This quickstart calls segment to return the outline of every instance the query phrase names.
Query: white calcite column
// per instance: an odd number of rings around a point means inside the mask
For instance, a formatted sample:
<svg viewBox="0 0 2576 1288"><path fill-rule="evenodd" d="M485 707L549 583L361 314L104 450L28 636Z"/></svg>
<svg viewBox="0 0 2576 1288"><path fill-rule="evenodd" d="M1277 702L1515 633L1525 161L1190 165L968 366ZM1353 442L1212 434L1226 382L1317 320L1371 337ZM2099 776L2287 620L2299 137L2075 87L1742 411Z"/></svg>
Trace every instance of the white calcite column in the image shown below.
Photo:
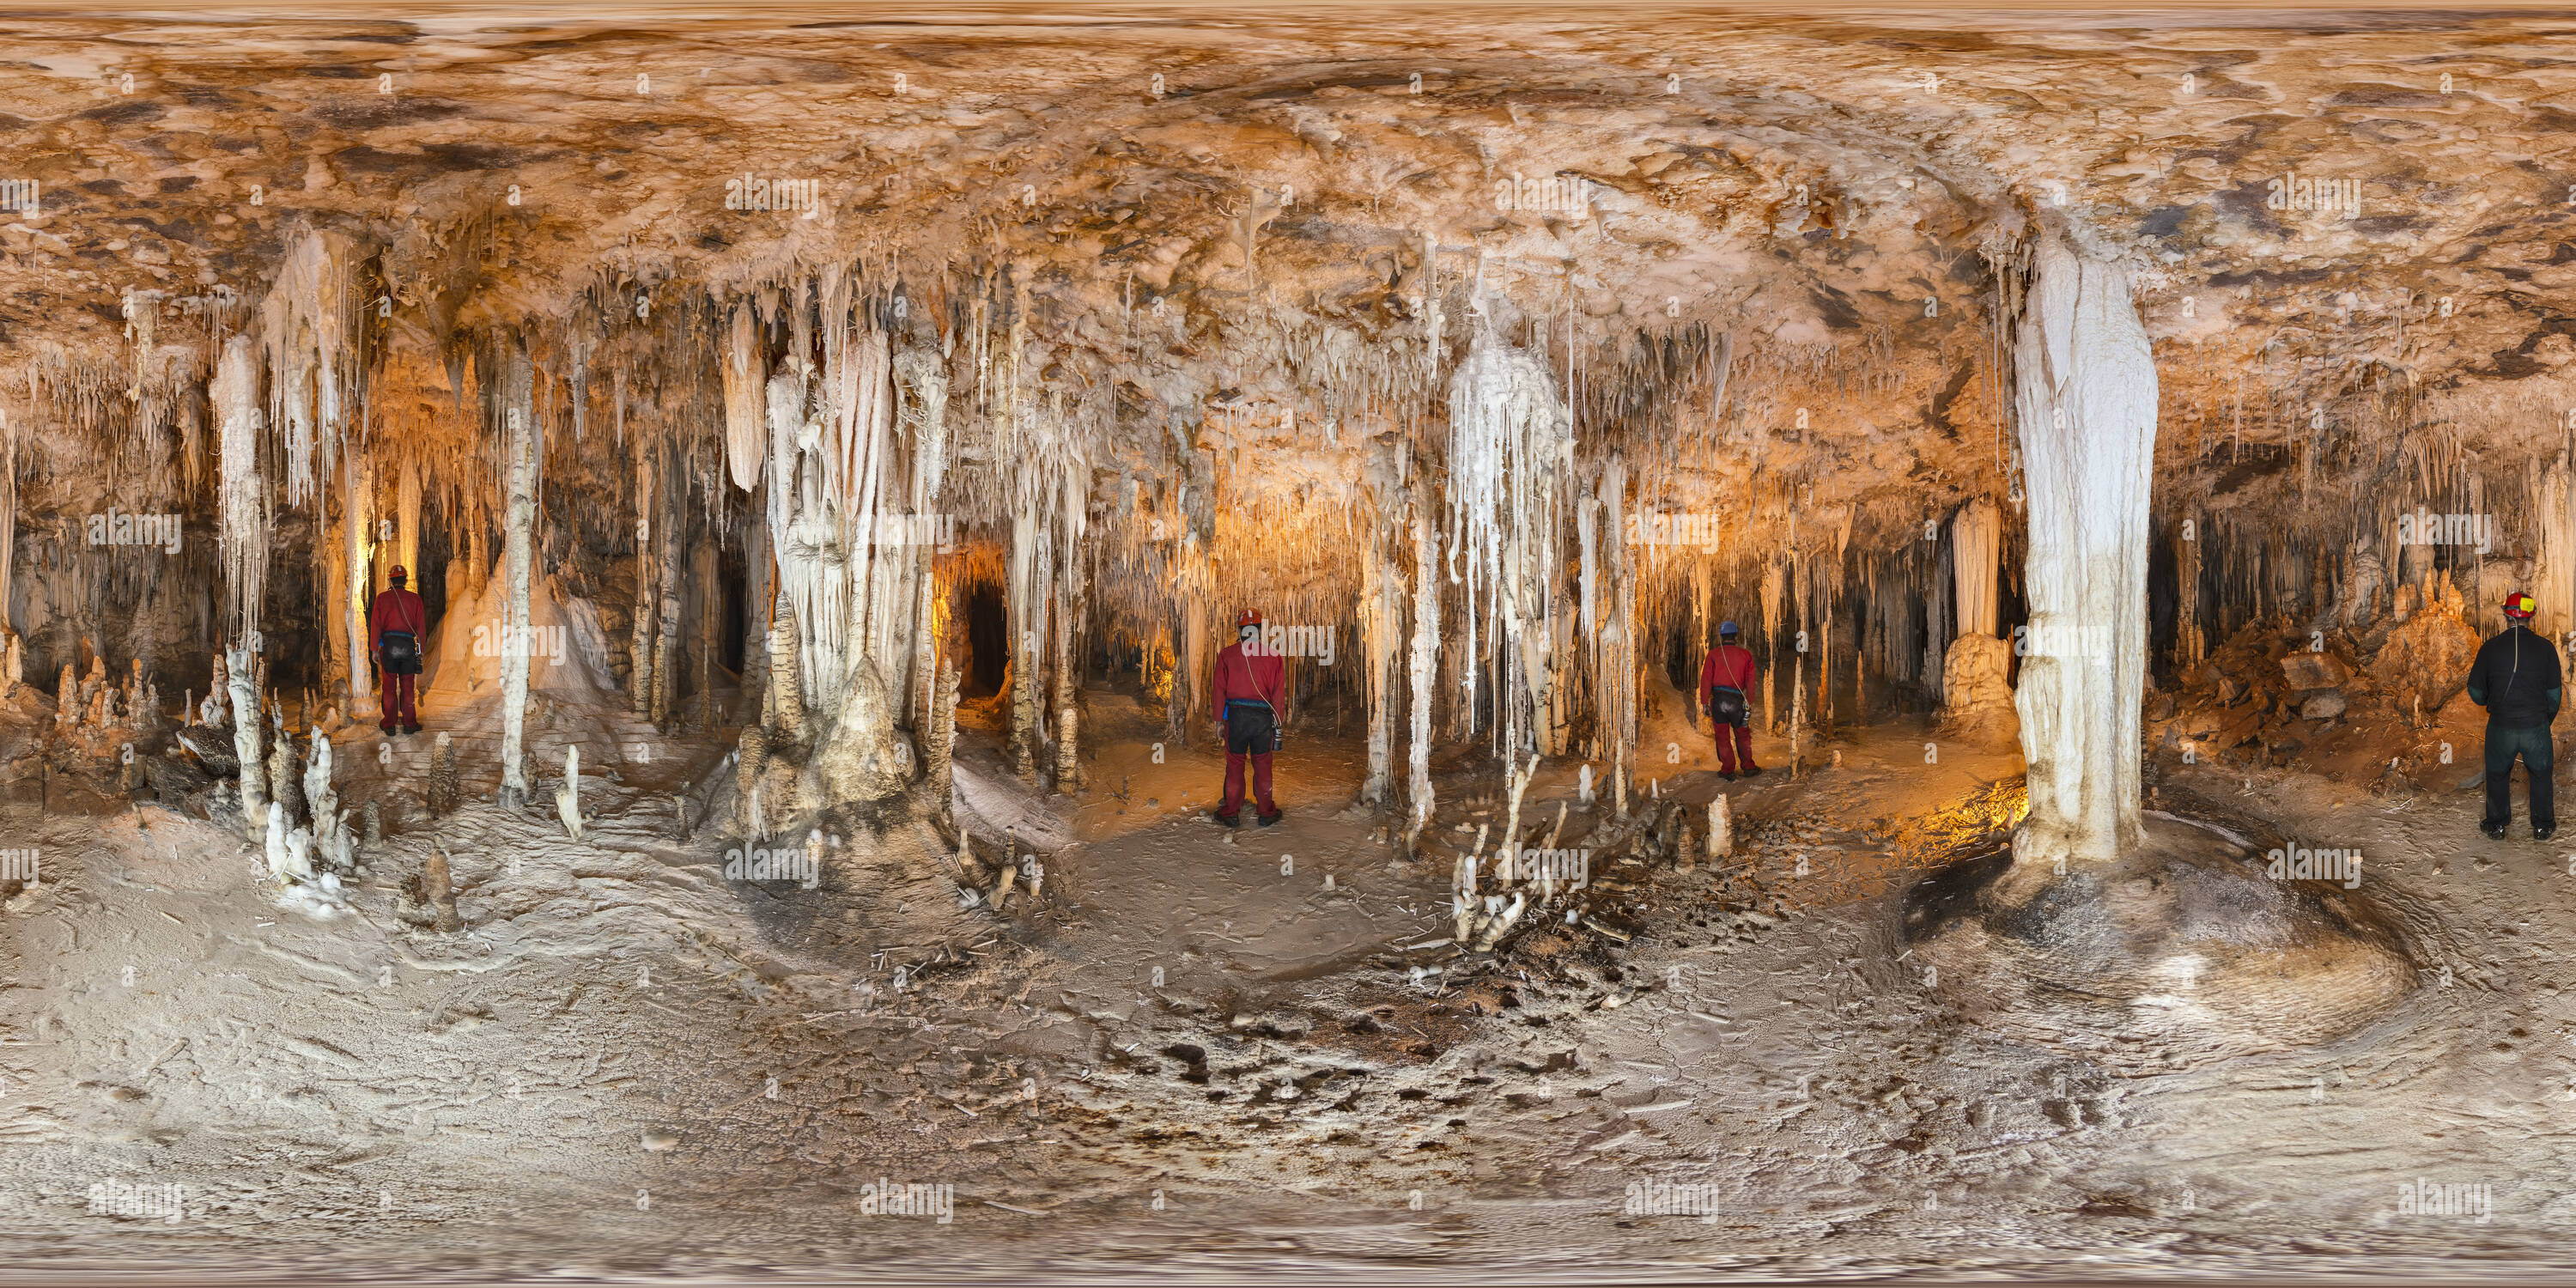
<svg viewBox="0 0 2576 1288"><path fill-rule="evenodd" d="M2147 629L2146 575L2157 382L2152 353L2120 266L2077 252L2056 227L2039 231L2033 274L2015 342L2016 408L2028 504L2029 548L2025 575L2031 612L2017 697L2032 808L2013 845L2020 862L2110 861L2141 841L2141 711Z"/></svg>
<svg viewBox="0 0 2576 1288"><path fill-rule="evenodd" d="M506 467L505 559L508 578L502 671L501 805L514 810L526 802L531 786L526 777L523 753L530 660L526 644L530 622L535 458L531 369L524 353L511 357L502 408Z"/></svg>

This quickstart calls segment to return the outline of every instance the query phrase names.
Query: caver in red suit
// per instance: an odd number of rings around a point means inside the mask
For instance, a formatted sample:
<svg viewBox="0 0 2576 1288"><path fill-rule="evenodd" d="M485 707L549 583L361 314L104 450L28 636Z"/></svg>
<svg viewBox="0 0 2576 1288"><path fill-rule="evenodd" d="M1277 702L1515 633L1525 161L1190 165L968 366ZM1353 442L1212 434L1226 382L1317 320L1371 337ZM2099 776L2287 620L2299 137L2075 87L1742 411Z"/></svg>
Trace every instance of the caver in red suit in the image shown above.
<svg viewBox="0 0 2576 1288"><path fill-rule="evenodd" d="M1272 797L1272 759L1287 712L1288 694L1285 659L1279 651L1262 645L1262 616L1248 609L1237 620L1238 641L1220 651L1215 661L1210 693L1227 754L1224 803L1212 816L1227 827L1237 826L1244 797L1244 769L1249 759L1258 821L1267 827L1282 817Z"/></svg>
<svg viewBox="0 0 2576 1288"><path fill-rule="evenodd" d="M405 588L407 570L397 565L390 572L391 587L375 596L370 613L370 651L378 666L382 708L381 728L388 733L412 734L421 731L414 708L416 677L421 671L426 632L425 604L419 595Z"/></svg>

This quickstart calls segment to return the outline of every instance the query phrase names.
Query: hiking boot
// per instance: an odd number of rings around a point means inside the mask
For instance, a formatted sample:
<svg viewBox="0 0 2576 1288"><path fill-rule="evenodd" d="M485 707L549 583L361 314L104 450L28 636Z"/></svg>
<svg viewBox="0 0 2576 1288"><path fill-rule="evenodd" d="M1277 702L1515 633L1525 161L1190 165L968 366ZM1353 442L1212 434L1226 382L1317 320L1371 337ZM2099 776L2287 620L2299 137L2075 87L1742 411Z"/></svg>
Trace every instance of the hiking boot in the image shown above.
<svg viewBox="0 0 2576 1288"><path fill-rule="evenodd" d="M415 724L410 724L403 727L402 732L406 735L416 735L422 732L422 726Z"/></svg>
<svg viewBox="0 0 2576 1288"><path fill-rule="evenodd" d="M1748 778L1757 776L1764 772L1764 768L1757 765L1746 765L1742 772L1742 776Z"/></svg>
<svg viewBox="0 0 2576 1288"><path fill-rule="evenodd" d="M2554 824L2534 824L2532 831L2533 840L2541 841L2551 840L2555 833L2555 828Z"/></svg>
<svg viewBox="0 0 2576 1288"><path fill-rule="evenodd" d="M1722 770L1718 771L1718 775L1722 780L1730 782L1736 781L1740 777L1734 770Z"/></svg>
<svg viewBox="0 0 2576 1288"><path fill-rule="evenodd" d="M1214 821L1230 829L1239 828L1240 824L1239 816L1231 815L1214 810L1210 810L1207 816Z"/></svg>
<svg viewBox="0 0 2576 1288"><path fill-rule="evenodd" d="M2504 822L2482 822L2480 826L2483 833L2491 839L2502 839L2506 836L2507 826Z"/></svg>
<svg viewBox="0 0 2576 1288"><path fill-rule="evenodd" d="M1257 823L1265 828L1277 824L1284 816L1284 810L1274 810L1266 814L1256 813Z"/></svg>

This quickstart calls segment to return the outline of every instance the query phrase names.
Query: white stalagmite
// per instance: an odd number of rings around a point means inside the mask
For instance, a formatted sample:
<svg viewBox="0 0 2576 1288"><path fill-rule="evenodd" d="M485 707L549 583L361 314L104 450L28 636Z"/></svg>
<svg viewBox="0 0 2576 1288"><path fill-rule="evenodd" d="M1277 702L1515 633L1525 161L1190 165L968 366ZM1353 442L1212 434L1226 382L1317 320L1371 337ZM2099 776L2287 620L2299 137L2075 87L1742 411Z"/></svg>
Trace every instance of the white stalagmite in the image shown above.
<svg viewBox="0 0 2576 1288"><path fill-rule="evenodd" d="M1436 624L1439 620L1439 542L1429 503L1427 482L1418 480L1414 496L1415 594L1408 670L1412 697L1408 751L1408 808L1407 845L1413 847L1431 820L1435 802L1429 769L1432 723Z"/></svg>
<svg viewBox="0 0 2576 1288"><path fill-rule="evenodd" d="M282 804L269 803L261 813L265 823L254 825L253 834L263 841L267 872L272 878L308 881L314 876L303 846L294 844L287 824L286 811Z"/></svg>
<svg viewBox="0 0 2576 1288"><path fill-rule="evenodd" d="M526 642L529 638L535 462L531 367L524 351L507 358L501 400L507 485L505 554L508 576L502 669L501 805L514 810L524 805L531 785L526 781L523 751L530 659Z"/></svg>
<svg viewBox="0 0 2576 1288"><path fill-rule="evenodd" d="M1707 856L1713 861L1728 858L1732 851L1731 809L1727 796L1720 794L1712 799L1708 808L1708 823L1706 841Z"/></svg>
<svg viewBox="0 0 2576 1288"><path fill-rule="evenodd" d="M572 841L580 841L585 820L580 811L579 801L580 759L578 743L566 747L563 781L556 792L555 801L559 817L564 824Z"/></svg>
<svg viewBox="0 0 2576 1288"><path fill-rule="evenodd" d="M312 819L316 847L330 866L342 870L353 868L356 858L355 839L348 825L350 811L339 808L339 799L333 784L334 748L329 738L317 728L311 732L309 757L303 783L307 803Z"/></svg>
<svg viewBox="0 0 2576 1288"><path fill-rule="evenodd" d="M239 798L247 840L258 841L265 826L268 802L264 778L265 761L262 744L263 719L258 708L253 653L246 645L227 650L224 682L230 702L236 754L239 765Z"/></svg>
<svg viewBox="0 0 2576 1288"><path fill-rule="evenodd" d="M2029 547L2026 575L2031 616L2017 699L2029 782L2030 814L2013 842L2019 862L2111 861L2141 842L2141 712L2147 625L2146 572L2157 382L2152 353L2120 266L2078 254L2055 226L2039 231L2033 275L2015 343L2016 418L2028 496Z"/></svg>

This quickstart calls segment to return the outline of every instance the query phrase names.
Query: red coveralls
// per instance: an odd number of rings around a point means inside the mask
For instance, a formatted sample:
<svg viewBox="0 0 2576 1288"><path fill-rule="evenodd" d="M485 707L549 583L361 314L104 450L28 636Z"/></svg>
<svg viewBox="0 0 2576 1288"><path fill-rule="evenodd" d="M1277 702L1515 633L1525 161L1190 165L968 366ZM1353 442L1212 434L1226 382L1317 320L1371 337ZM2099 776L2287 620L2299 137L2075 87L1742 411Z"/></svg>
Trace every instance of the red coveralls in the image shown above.
<svg viewBox="0 0 2576 1288"><path fill-rule="evenodd" d="M1745 772L1757 768L1752 759L1749 714L1751 696L1758 690L1758 665L1752 653L1742 646L1721 644L1706 652L1698 686L1699 709L1707 711L1713 689L1721 685L1736 688L1747 696L1748 723L1729 726L1712 723L1721 772L1736 773L1740 765Z"/></svg>
<svg viewBox="0 0 2576 1288"><path fill-rule="evenodd" d="M1213 666L1212 705L1221 726L1230 700L1266 702L1284 722L1287 694L1285 657L1268 651L1247 655L1240 641L1221 650ZM1237 816L1244 797L1244 768L1247 754L1252 764L1254 798L1261 816L1278 813L1272 795L1272 754L1265 743L1262 750L1240 753L1229 744L1226 763L1225 794L1219 814L1228 820Z"/></svg>
<svg viewBox="0 0 2576 1288"><path fill-rule="evenodd" d="M417 593L399 587L380 592L373 601L369 618L371 656L377 658L381 691L382 725L393 730L419 723L414 708L416 676L409 674L394 674L384 670L381 660L382 639L387 630L411 630L419 648L426 650L425 603Z"/></svg>

